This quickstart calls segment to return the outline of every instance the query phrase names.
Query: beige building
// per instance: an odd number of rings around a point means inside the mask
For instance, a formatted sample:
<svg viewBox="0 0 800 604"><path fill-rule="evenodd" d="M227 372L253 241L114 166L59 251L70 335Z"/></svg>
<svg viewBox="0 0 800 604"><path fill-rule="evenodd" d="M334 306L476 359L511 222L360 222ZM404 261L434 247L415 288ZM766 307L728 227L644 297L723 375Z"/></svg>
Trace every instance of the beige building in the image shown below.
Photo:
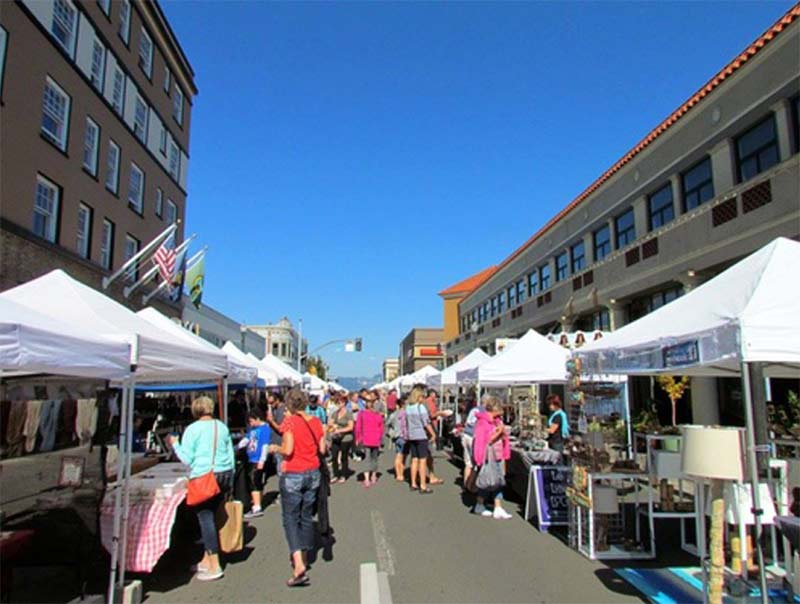
<svg viewBox="0 0 800 604"><path fill-rule="evenodd" d="M0 123L3 149L0 165L0 289L6 289L59 267L94 287L167 226L185 216L191 100L197 93L192 68L157 2L148 0L22 0L3 3L0 12ZM108 293L135 307L137 302L121 299L121 283ZM180 316L180 305L161 304L169 314ZM178 241L184 229L178 226Z"/></svg>
<svg viewBox="0 0 800 604"><path fill-rule="evenodd" d="M704 84L543 227L500 263L496 272L466 295L459 303L459 334L446 342L448 363L501 337L518 337L531 327L545 333L566 330L614 329L666 304L777 237L800 238L800 7L793 8L709 81ZM735 400L734 383L707 378L692 380L694 422L712 424L740 411L725 401ZM654 394L649 379L636 378L633 384L634 400L642 403Z"/></svg>
<svg viewBox="0 0 800 604"><path fill-rule="evenodd" d="M299 335L291 322L286 316L279 321L273 324L249 325L244 327L261 336L265 342L264 352L260 356L271 354L293 367L297 368ZM302 354L304 359L308 352L308 341L303 338L302 347Z"/></svg>
<svg viewBox="0 0 800 604"><path fill-rule="evenodd" d="M382 381L389 382L393 380L399 376L399 358L388 358L383 361L382 368Z"/></svg>
<svg viewBox="0 0 800 604"><path fill-rule="evenodd" d="M400 346L399 375L411 374L425 366L429 365L439 369L444 368L443 339L443 328L413 328L402 341Z"/></svg>

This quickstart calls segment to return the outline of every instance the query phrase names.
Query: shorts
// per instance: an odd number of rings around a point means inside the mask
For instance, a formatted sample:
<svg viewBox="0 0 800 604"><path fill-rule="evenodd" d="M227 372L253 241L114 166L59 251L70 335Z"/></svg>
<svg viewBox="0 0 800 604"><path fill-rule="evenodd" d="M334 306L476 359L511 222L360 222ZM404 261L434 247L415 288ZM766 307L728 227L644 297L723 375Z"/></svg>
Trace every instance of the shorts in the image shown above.
<svg viewBox="0 0 800 604"><path fill-rule="evenodd" d="M408 445L405 440L401 438L394 439L395 453L405 455L408 453Z"/></svg>
<svg viewBox="0 0 800 604"><path fill-rule="evenodd" d="M257 463L249 462L247 470L247 482L250 492L263 491L266 481L266 471L258 469Z"/></svg>
<svg viewBox="0 0 800 604"><path fill-rule="evenodd" d="M463 450L463 459L465 464L472 464L473 435L463 434L461 438Z"/></svg>
<svg viewBox="0 0 800 604"><path fill-rule="evenodd" d="M426 459L429 455L429 444L427 440L409 440L408 443L409 451L412 458L419 459Z"/></svg>

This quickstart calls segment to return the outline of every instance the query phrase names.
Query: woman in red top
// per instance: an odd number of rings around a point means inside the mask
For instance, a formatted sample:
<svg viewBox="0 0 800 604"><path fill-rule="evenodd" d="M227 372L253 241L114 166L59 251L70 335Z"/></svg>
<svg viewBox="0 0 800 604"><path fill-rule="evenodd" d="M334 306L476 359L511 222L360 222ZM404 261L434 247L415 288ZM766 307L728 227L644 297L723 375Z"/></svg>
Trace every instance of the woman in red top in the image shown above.
<svg viewBox="0 0 800 604"><path fill-rule="evenodd" d="M294 570L293 577L286 583L290 587L308 585L310 581L307 571L306 553L314 548L313 514L321 481L320 464L320 454L325 455L326 443L322 425L316 417L304 413L308 402L304 391L292 390L287 395L285 401L289 414L281 426L282 445L270 445L269 452L279 454L283 460L280 488L283 524Z"/></svg>

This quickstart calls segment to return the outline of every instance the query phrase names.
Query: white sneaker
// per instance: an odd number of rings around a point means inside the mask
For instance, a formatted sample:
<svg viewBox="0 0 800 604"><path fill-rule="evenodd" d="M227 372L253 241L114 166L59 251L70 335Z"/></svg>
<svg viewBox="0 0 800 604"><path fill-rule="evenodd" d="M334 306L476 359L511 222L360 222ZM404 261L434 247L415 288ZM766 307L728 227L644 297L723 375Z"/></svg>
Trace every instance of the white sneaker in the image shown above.
<svg viewBox="0 0 800 604"><path fill-rule="evenodd" d="M481 516L484 517L488 518L493 516L493 512L491 510L485 509L485 510L481 512Z"/></svg>
<svg viewBox="0 0 800 604"><path fill-rule="evenodd" d="M221 568L215 572L209 571L208 570L199 572L195 575L196 579L203 582L214 581L220 579L225 575Z"/></svg>
<svg viewBox="0 0 800 604"><path fill-rule="evenodd" d="M495 519L506 520L511 519L513 516L507 512L502 508L496 507L493 512L493 516Z"/></svg>

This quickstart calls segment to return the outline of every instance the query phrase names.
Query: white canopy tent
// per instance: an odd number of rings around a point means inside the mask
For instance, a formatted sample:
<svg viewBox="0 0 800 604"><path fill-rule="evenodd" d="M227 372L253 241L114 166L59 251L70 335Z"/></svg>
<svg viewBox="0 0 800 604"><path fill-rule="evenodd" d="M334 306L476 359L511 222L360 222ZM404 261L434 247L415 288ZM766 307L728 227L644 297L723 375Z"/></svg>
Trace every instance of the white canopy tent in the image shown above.
<svg viewBox="0 0 800 604"><path fill-rule="evenodd" d="M190 345L206 351L219 351L214 345L201 338L153 308L147 307L136 314L147 320L166 333L175 336ZM235 384L253 384L257 378L257 369L248 364L243 362L223 349L227 357L228 367L228 382Z"/></svg>
<svg viewBox="0 0 800 604"><path fill-rule="evenodd" d="M317 376L307 372L303 374L303 383L308 385L309 390L314 391L325 391L328 387L328 383L323 380Z"/></svg>
<svg viewBox="0 0 800 604"><path fill-rule="evenodd" d="M278 377L278 383L281 385L287 385L292 386L302 384L303 380L302 374L273 355L269 354L259 360L249 352L248 356L254 359L269 370L275 373Z"/></svg>
<svg viewBox="0 0 800 604"><path fill-rule="evenodd" d="M800 281L796 277L800 260L800 243L784 238L778 238L707 282L667 305L575 352L585 368L600 373L657 374L663 373L702 376L741 376L743 385L747 454L754 508L760 509L759 482L756 454L754 415L749 365L758 362L766 377L799 377L800 373L800 316L798 312ZM762 519L756 513L755 523L762 601L766 602L766 581L760 541Z"/></svg>
<svg viewBox="0 0 800 604"><path fill-rule="evenodd" d="M441 372L433 366L427 365L410 374L401 376L397 378L390 383L390 386L394 388L410 388L417 384L427 384L428 378L438 375Z"/></svg>
<svg viewBox="0 0 800 604"><path fill-rule="evenodd" d="M109 380L124 380L131 374L131 348L127 342L87 334L62 321L41 314L30 308L0 297L0 376L41 373Z"/></svg>
<svg viewBox="0 0 800 604"><path fill-rule="evenodd" d="M69 325L71 329L99 336L128 346L130 350L129 364L132 373L122 382L122 401L120 411L120 441L117 476L123 487L116 490L113 544L108 600L113 603L115 583L124 584L127 542L127 527L129 504L129 481L131 470L133 407L135 383L167 383L224 378L228 370L227 357L219 351L204 351L174 339L145 319L101 293L77 281L61 270L55 270L45 275L0 294L0 299L7 300L32 309L41 314ZM117 576L118 561L120 570Z"/></svg>
<svg viewBox="0 0 800 604"><path fill-rule="evenodd" d="M567 350L533 330L529 330L521 339L501 353L467 369L457 372L456 379L459 384L467 383L476 384L480 387L506 387L518 384L553 383L564 383L568 381L566 363L570 355Z"/></svg>
<svg viewBox="0 0 800 604"><path fill-rule="evenodd" d="M237 362L250 368L256 371L258 379L264 382L265 386L273 386L278 385L278 376L275 372L268 369L259 362L253 355L249 355L240 350L236 345L229 341L227 341L221 348L222 351Z"/></svg>
<svg viewBox="0 0 800 604"><path fill-rule="evenodd" d="M462 359L437 374L429 376L427 380L427 385L434 387L440 387L453 386L458 384L457 376L460 371L466 371L474 368L492 358L480 348L476 348Z"/></svg>
<svg viewBox="0 0 800 604"><path fill-rule="evenodd" d="M329 387L334 390L338 392L345 392L348 390L336 382L329 382Z"/></svg>

